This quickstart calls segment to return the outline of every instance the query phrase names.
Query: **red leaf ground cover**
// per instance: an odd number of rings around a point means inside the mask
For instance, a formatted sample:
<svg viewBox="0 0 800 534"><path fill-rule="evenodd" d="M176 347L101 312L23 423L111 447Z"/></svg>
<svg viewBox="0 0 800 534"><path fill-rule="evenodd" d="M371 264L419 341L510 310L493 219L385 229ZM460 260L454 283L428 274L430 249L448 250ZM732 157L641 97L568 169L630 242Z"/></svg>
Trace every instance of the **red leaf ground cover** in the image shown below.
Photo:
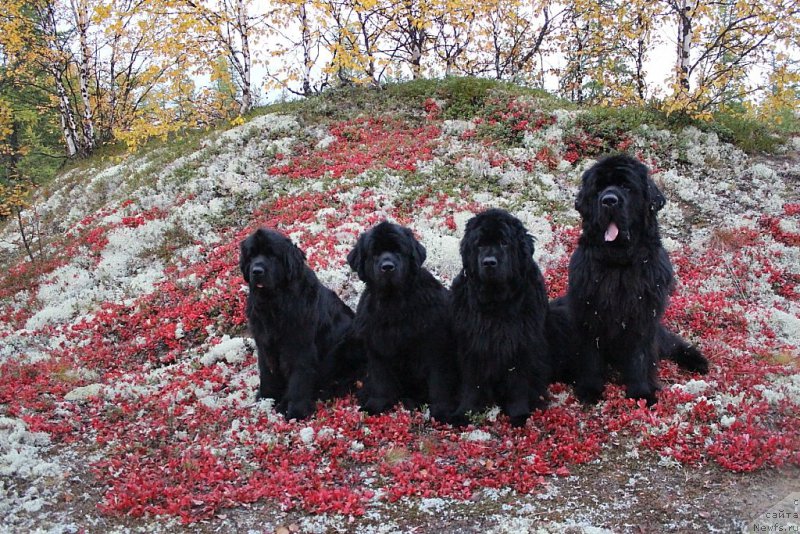
<svg viewBox="0 0 800 534"><path fill-rule="evenodd" d="M419 127L411 126L398 119L387 117L362 118L334 123L329 129L334 140L324 148L298 146L294 155L287 162L274 165L267 170L270 175L279 175L297 179L306 178L316 178L328 175L333 178L338 178L344 175L357 175L369 169L382 166L395 171L415 171L418 162L430 160L435 139L441 133L437 125L429 124Z"/></svg>
<svg viewBox="0 0 800 534"><path fill-rule="evenodd" d="M47 359L9 358L0 363L0 403L4 413L23 419L32 430L48 432L56 442L75 443L101 452L91 468L105 494L99 508L109 514L178 516L187 524L212 516L227 507L263 500L314 513L364 514L371 506L411 496L469 499L481 490L509 488L523 495L543 490L549 477L567 477L576 466L598 459L604 448L622 446L633 456L650 451L662 461L694 465L713 463L738 472L800 463L797 371L781 357L797 351L776 332L770 312L798 299L797 275L782 268L775 255L799 246L790 224L800 223L800 208L790 203L781 214L765 216L747 227L729 229L699 246L687 245L672 253L679 283L665 322L698 344L713 364L708 377L690 376L668 363L661 364L663 388L653 409L625 398L623 389L611 384L598 407L582 408L566 385L553 384L551 407L534 415L523 429L512 428L503 416L484 415L470 428L459 430L431 423L422 413L397 409L380 417L362 414L351 397L318 406L317 416L305 422L285 421L265 402L254 404L255 348L245 345L244 356L208 360L201 357L223 341L223 335L243 335L245 294L238 270L238 242L258 225L273 226L290 235L305 251L313 269L346 269L344 255L359 233L387 214L401 222L437 220L441 231L456 234L456 212L480 209L478 202L426 190L408 202L394 203L378 191L345 184L322 192L293 192L262 204L247 227L223 230L219 246L199 248L200 259L170 263L154 292L119 302L107 302L73 322L47 326L26 335L39 342ZM270 175L291 180L351 176L376 167L411 171L432 156L441 129L434 123L415 129L395 119L372 118L336 123L329 129L335 140L324 149L300 147L267 169ZM544 271L552 298L565 291L567 262L580 231L576 225L550 222L555 238L546 245ZM112 226L97 224L107 213L80 222L64 240L62 265L76 255L97 257ZM533 119L514 106L491 115L492 127L509 120L514 132L550 125L549 115ZM117 226L134 227L167 215L161 211L137 212L135 204L125 204ZM100 394L81 403L63 401L66 393L94 382L104 385ZM25 313L4 301L3 311L19 329L25 323ZM776 296L773 303L762 302L765 292ZM19 276L17 267L7 277Z"/></svg>

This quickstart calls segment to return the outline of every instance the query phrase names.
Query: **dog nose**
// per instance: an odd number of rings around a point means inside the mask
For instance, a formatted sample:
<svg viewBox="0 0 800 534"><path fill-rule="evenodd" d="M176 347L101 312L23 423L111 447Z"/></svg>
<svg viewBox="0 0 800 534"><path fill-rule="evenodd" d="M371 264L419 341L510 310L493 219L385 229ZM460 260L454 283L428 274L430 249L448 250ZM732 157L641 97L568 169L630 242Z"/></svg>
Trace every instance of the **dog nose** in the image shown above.
<svg viewBox="0 0 800 534"><path fill-rule="evenodd" d="M488 256L484 258L483 257L482 264L484 267L496 267L498 263L497 258L494 256Z"/></svg>
<svg viewBox="0 0 800 534"><path fill-rule="evenodd" d="M609 192L602 195L601 200L602 205L608 207L612 207L618 204L619 200L618 196L611 192Z"/></svg>
<svg viewBox="0 0 800 534"><path fill-rule="evenodd" d="M381 271L386 273L387 272L391 272L395 270L395 264L388 260L384 260L386 261L381 262L380 267Z"/></svg>
<svg viewBox="0 0 800 534"><path fill-rule="evenodd" d="M251 275L254 276L261 276L265 274L265 270L263 267L259 266L253 266L251 269Z"/></svg>

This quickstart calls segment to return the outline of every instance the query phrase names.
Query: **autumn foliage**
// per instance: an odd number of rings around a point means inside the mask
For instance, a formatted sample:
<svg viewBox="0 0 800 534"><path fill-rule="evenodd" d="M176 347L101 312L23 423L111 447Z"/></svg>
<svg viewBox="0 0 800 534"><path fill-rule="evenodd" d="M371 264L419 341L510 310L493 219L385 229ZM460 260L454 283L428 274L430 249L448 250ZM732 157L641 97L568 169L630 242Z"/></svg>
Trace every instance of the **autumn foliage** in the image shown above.
<svg viewBox="0 0 800 534"><path fill-rule="evenodd" d="M310 96L332 88L359 85L380 86L397 79L451 76L477 76L510 81L548 90L581 104L624 105L655 104L667 113L709 118L713 112L726 109L777 122L789 119L797 103L798 68L796 62L800 9L795 1L775 0L718 3L702 0L616 1L599 3L582 0L568 2L501 0L474 3L457 0L278 0L267 4L253 0L149 0L134 3L117 0L6 0L0 19L0 86L35 86L47 92L51 126L60 132L67 157L86 156L108 141L122 141L134 150L147 139L247 114L260 101L286 95ZM7 148L13 132L21 130L20 119L11 115L0 88L0 152ZM677 48L662 35L677 30ZM673 70L664 77L665 54ZM656 61L663 74L653 78Z"/></svg>

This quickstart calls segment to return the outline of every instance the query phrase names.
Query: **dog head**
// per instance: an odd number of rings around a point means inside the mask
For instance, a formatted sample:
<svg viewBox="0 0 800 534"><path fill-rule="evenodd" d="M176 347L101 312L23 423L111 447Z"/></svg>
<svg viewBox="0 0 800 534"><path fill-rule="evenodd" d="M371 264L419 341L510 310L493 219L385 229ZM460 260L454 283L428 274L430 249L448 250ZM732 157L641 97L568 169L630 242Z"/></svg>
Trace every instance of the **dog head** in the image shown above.
<svg viewBox="0 0 800 534"><path fill-rule="evenodd" d="M463 266L468 278L476 279L486 283L503 284L517 279L534 265L533 255L535 242L520 220L502 209L489 209L475 216L468 221L460 247Z"/></svg>
<svg viewBox="0 0 800 534"><path fill-rule="evenodd" d="M426 251L423 245L416 240L410 229L384 221L359 236L355 246L348 255L347 260L350 266L367 285L379 290L389 290L401 288L418 273L426 258Z"/></svg>
<svg viewBox="0 0 800 534"><path fill-rule="evenodd" d="M658 237L657 213L666 203L665 197L651 178L647 167L637 160L625 155L615 155L600 160L583 174L581 188L577 196L575 207L581 215L584 235L590 243L611 248L623 249L633 247L641 239L646 236Z"/></svg>
<svg viewBox="0 0 800 534"><path fill-rule="evenodd" d="M277 231L264 228L260 228L245 239L240 244L240 267L244 280L249 284L251 291L264 291L269 292L286 285L301 276L305 265L305 255L291 240Z"/></svg>

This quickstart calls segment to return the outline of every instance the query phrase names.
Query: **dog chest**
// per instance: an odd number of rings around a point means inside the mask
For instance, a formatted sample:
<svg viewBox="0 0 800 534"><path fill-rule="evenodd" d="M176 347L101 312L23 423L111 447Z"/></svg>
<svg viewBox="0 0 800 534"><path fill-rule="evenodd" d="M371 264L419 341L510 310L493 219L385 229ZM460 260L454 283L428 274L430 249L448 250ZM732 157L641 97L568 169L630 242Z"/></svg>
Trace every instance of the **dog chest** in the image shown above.
<svg viewBox="0 0 800 534"><path fill-rule="evenodd" d="M606 264L599 265L588 261L583 268L572 269L570 273L570 291L573 313L579 326L585 329L602 331L608 338L614 334L642 330L644 325L657 322L663 314L671 285L671 271L658 265L658 261L642 261L629 266L610 266Z"/></svg>

